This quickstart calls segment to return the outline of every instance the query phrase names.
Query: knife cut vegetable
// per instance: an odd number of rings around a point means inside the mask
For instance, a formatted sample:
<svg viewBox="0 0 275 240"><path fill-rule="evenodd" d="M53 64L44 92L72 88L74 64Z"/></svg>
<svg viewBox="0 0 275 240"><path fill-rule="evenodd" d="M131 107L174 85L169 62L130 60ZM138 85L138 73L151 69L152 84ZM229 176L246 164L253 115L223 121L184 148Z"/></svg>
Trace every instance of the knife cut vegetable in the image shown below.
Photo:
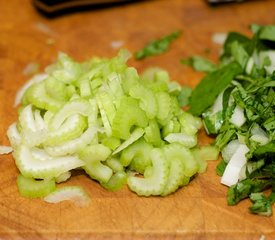
<svg viewBox="0 0 275 240"><path fill-rule="evenodd" d="M13 151L15 162L20 172L18 179L18 185L21 195L29 197L43 197L46 202L56 202L68 199L78 199L86 204L88 198L83 189L75 187L68 187L55 189L55 184L69 180L74 169L83 169L91 179L95 180L105 188L111 191L117 191L126 185L139 195L147 196L154 195L167 195L175 191L180 187L189 183L190 179L198 173L206 170L201 165L198 152L194 151L197 147L197 133L201 126L201 120L182 110L178 101L182 88L178 83L171 81L167 72L159 68L152 68L139 75L135 69L126 65L129 53L123 50L113 59L96 58L80 63L75 61L62 52L55 63L47 67L43 78L39 77L39 81L33 81L24 88L19 115L18 122L11 124L7 132ZM212 147L205 148L205 154L212 152ZM213 155L214 159L218 157Z"/></svg>
<svg viewBox="0 0 275 240"><path fill-rule="evenodd" d="M173 32L168 35L156 40L149 42L144 48L140 50L135 53L135 58L138 60L140 60L147 57L155 55L158 55L166 51L169 47L172 41L179 37L181 33L181 31L177 31Z"/></svg>
<svg viewBox="0 0 275 240"><path fill-rule="evenodd" d="M266 26L252 25L253 36L250 38L235 32L229 33L223 47L223 52L218 63L212 69L206 65L199 70L207 70L207 74L192 92L189 111L196 116L202 116L205 129L208 134L216 136L215 145L220 149L223 158L216 168L217 174L221 176L221 182L229 187L227 199L229 205L234 205L245 198L250 198L253 204L249 209L253 213L268 216L272 215L272 205L274 201L274 181L275 123L275 51L274 47L275 41L275 26ZM201 59L193 58L192 66L196 68L202 61ZM271 188L271 192L267 197L262 191Z"/></svg>

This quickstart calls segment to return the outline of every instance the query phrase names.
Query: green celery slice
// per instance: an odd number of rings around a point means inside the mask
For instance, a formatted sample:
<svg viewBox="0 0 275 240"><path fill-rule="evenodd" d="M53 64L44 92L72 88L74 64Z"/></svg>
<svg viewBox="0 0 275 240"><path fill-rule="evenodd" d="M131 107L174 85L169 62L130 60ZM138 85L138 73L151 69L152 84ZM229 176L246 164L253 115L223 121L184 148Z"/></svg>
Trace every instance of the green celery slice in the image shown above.
<svg viewBox="0 0 275 240"><path fill-rule="evenodd" d="M159 121L161 123L166 120L169 116L169 115L171 108L171 99L168 93L166 92L158 92L156 95L158 110L157 114L157 118Z"/></svg>
<svg viewBox="0 0 275 240"><path fill-rule="evenodd" d="M42 180L34 180L36 179L26 177L20 174L17 178L17 184L19 191L20 195L29 198L38 198L43 197L49 194L55 190L56 188L55 182L53 179L49 180L48 179Z"/></svg>
<svg viewBox="0 0 275 240"><path fill-rule="evenodd" d="M156 114L157 114L158 108L157 104L156 99L153 92L152 91L141 84L137 84L130 89L129 95L134 98L139 100L140 101L139 104L141 109L144 110L148 118L151 119L155 118Z"/></svg>
<svg viewBox="0 0 275 240"><path fill-rule="evenodd" d="M106 189L110 191L117 191L121 189L127 182L127 175L124 171L121 171L114 173L111 177L108 182L100 184Z"/></svg>
<svg viewBox="0 0 275 240"><path fill-rule="evenodd" d="M147 143L142 137L141 139L137 141L122 151L121 155L120 156L120 161L123 166L129 166L132 162L132 161L136 162L131 165L132 169L136 170L141 173L143 173L145 169L146 168L151 165L150 153L153 148L151 144Z"/></svg>
<svg viewBox="0 0 275 240"><path fill-rule="evenodd" d="M164 138L167 142L172 143L179 143L188 148L191 148L196 146L197 144L197 135L191 135L184 133L170 133Z"/></svg>
<svg viewBox="0 0 275 240"><path fill-rule="evenodd" d="M125 141L117 148L113 151L112 155L114 155L120 152L139 139L144 135L144 130L141 128L136 128L131 134L129 138Z"/></svg>
<svg viewBox="0 0 275 240"><path fill-rule="evenodd" d="M134 176L129 176L128 179L128 185L131 190L135 192L140 196L143 196L158 195L162 193L165 186L167 182L169 171L169 165L161 149L154 148L151 152L150 157L152 161L152 170L150 176L149 176L142 178Z"/></svg>
<svg viewBox="0 0 275 240"><path fill-rule="evenodd" d="M112 132L113 136L125 140L129 138L131 134L130 131L133 126L144 127L146 127L148 123L148 119L146 116L145 112L141 109L139 108L137 100L134 99L129 97L125 97L121 99L120 104L113 120Z"/></svg>
<svg viewBox="0 0 275 240"><path fill-rule="evenodd" d="M158 124L156 120L149 120L149 125L145 128L145 132L144 139L149 143L157 147L163 144L163 142L161 138L160 129Z"/></svg>
<svg viewBox="0 0 275 240"><path fill-rule="evenodd" d="M184 163L180 154L177 154L177 145L175 149L174 146L176 145L171 144L164 146L164 151L166 158L169 163L169 173L167 182L161 195L164 196L168 195L176 191L182 184L187 177L184 173L185 173L185 168Z"/></svg>

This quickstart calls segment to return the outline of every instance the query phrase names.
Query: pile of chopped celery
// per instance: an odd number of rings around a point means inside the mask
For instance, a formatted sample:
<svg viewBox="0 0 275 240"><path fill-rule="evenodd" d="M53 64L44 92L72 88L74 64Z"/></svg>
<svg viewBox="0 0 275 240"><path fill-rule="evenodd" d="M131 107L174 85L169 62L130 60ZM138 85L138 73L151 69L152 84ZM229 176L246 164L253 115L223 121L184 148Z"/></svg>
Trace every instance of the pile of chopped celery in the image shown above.
<svg viewBox="0 0 275 240"><path fill-rule="evenodd" d="M254 35L250 38L237 32L230 32L227 36L223 47L223 51L218 64L214 64L203 58L194 57L183 62L191 65L196 69L206 72L206 76L194 90L190 100L190 112L195 115L202 116L204 126L208 134L216 136L215 144L220 150L223 158L217 168L217 172L221 177L221 183L229 187L227 201L229 205L234 205L243 199L250 198L253 204L249 209L253 213L268 216L272 215L272 206L275 201L275 163L274 159L275 147L275 47L275 26L270 25L264 26L252 25L251 29ZM263 191L268 189L272 191L269 193Z"/></svg>
<svg viewBox="0 0 275 240"><path fill-rule="evenodd" d="M111 191L117 191L127 184L131 190L142 196L159 195L164 196L174 192L180 187L188 184L191 178L199 172L203 172L206 167L206 160L217 158L218 152L216 148L208 146L201 148L197 147L197 133L201 125L201 120L182 110L179 104L179 98L182 88L178 83L170 81L168 73L160 68L152 68L139 75L135 68L127 66L126 62L130 55L128 51L122 49L117 56L111 59L96 58L80 63L75 61L62 52L55 63L47 67L44 74L35 76L37 80L33 81L25 87L18 98L21 103L18 121L10 126L7 133L13 150L13 155L20 174L17 181L20 193L24 196L32 198L37 197L43 198L49 202L55 202L67 199L81 199L86 203L87 195L83 189L73 187L57 188L57 184L68 180L71 176L71 171L75 169L83 169L90 178L95 180L105 188Z"/></svg>

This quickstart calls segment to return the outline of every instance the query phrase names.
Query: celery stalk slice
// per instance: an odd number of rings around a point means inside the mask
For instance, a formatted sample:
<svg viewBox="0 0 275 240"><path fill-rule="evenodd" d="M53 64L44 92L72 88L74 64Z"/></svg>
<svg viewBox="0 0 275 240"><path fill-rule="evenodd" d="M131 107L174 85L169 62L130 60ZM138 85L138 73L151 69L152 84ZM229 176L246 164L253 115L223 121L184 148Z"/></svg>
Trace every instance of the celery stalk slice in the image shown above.
<svg viewBox="0 0 275 240"><path fill-rule="evenodd" d="M162 150L156 148L151 151L150 157L152 161L152 171L150 175L146 177L142 178L134 176L129 176L128 179L128 185L130 189L138 194L138 195L143 196L158 195L162 193L165 186L167 182L169 171L169 166L167 161Z"/></svg>
<svg viewBox="0 0 275 240"><path fill-rule="evenodd" d="M43 197L49 194L55 190L56 188L55 182L53 179L49 180L48 179L42 180L36 180L32 178L24 177L24 176L20 174L17 178L17 184L20 194L25 197L32 198L38 198Z"/></svg>
<svg viewBox="0 0 275 240"><path fill-rule="evenodd" d="M120 152L124 149L126 148L133 143L143 136L144 132L145 131L141 128L136 128L132 133L129 138L125 141L117 148L113 151L112 155L114 155Z"/></svg>

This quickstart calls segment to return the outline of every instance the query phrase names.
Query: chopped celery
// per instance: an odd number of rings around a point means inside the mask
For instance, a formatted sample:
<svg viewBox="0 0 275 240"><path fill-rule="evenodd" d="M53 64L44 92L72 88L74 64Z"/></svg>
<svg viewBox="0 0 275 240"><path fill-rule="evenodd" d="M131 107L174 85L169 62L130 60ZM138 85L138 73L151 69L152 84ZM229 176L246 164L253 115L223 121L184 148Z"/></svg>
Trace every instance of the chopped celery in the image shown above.
<svg viewBox="0 0 275 240"><path fill-rule="evenodd" d="M126 62L130 55L129 51L123 50L117 56L111 59L103 58L94 58L81 63L75 61L64 53L60 53L56 62L45 69L46 73L41 80L33 82L24 88L24 97L20 97L22 105L19 111L19 120L10 126L7 133L13 152L16 164L21 174L19 187L26 190L20 191L22 195L33 197L38 195L48 202L57 202L65 200L76 200L84 204L88 202L89 198L82 188L74 187L67 187L55 190L51 188L52 193L46 192L48 184L56 184L67 181L74 176L73 170L79 168L85 171L90 178L96 181L109 191L116 191L120 189L126 184L133 191L140 195L167 195L175 191L180 187L188 184L190 180L199 170L198 162L195 158L195 153L188 149L197 146L197 133L201 123L199 119L182 110L178 101L182 97L181 87L178 83L170 81L168 72L160 68L149 68L140 76L135 68L126 66ZM21 181L31 181L29 188ZM130 176L133 171L140 176ZM39 181L34 179L43 179Z"/></svg>
<svg viewBox="0 0 275 240"><path fill-rule="evenodd" d="M134 99L129 97L124 97L120 102L119 108L118 108L114 118L113 120L113 124L112 128L113 132L113 136L116 137L120 138L124 140L129 138L131 133L130 132L130 131L133 126L146 127L148 123L148 118L147 118L145 113L139 106L137 100Z"/></svg>
<svg viewBox="0 0 275 240"><path fill-rule="evenodd" d="M44 197L44 200L49 203L55 203L63 201L70 200L74 202L77 206L83 207L88 205L90 201L90 197L89 196L84 189L78 186L68 186L61 188L57 189L53 192Z"/></svg>
<svg viewBox="0 0 275 240"><path fill-rule="evenodd" d="M112 175L108 182L100 184L106 189L112 191L117 191L121 189L127 182L127 174L123 171L119 171Z"/></svg>
<svg viewBox="0 0 275 240"><path fill-rule="evenodd" d="M150 175L146 177L142 178L134 176L129 176L128 179L128 185L131 190L135 192L139 195L141 196L160 195L163 191L167 182L169 171L169 166L164 154L161 149L153 149L150 154L150 156L152 163L152 171Z"/></svg>
<svg viewBox="0 0 275 240"><path fill-rule="evenodd" d="M20 174L17 178L17 184L20 194L25 197L32 198L38 198L43 197L49 194L54 191L56 187L55 182L52 178L52 180L44 179L46 180L34 180L36 179L26 177Z"/></svg>
<svg viewBox="0 0 275 240"><path fill-rule="evenodd" d="M84 162L77 158L78 157L72 156L54 157L49 155L42 149L43 153L42 160L37 154L35 158L33 155L33 150L25 145L20 145L15 149L13 153L15 160L17 166L22 174L27 177L40 178L40 179L49 178L53 178L58 176L63 173L76 168L83 166ZM45 158L46 155L46 160Z"/></svg>

